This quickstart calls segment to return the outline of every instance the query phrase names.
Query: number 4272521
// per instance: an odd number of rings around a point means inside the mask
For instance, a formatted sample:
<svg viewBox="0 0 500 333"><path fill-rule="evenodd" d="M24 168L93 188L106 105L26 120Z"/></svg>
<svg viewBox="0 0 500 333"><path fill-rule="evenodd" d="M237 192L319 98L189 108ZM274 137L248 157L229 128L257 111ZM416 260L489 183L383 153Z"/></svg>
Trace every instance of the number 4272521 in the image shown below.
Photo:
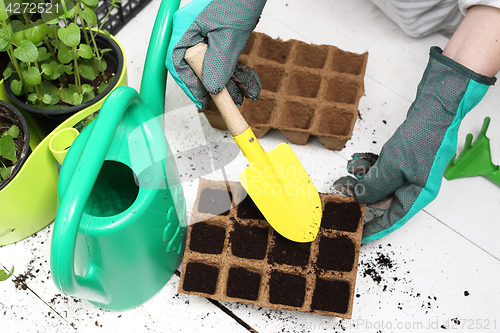
<svg viewBox="0 0 500 333"><path fill-rule="evenodd" d="M58 3L53 4L51 3L46 3L18 2L10 3L5 7L6 12L10 14L30 14L41 13L39 14L48 13L46 14L58 13L60 4Z"/></svg>

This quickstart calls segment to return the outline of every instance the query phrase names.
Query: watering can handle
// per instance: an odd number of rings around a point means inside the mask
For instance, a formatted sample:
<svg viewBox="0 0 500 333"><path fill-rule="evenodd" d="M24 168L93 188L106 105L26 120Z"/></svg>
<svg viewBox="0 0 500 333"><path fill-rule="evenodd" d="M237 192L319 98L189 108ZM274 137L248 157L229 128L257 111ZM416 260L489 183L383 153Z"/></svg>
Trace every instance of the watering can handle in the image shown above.
<svg viewBox="0 0 500 333"><path fill-rule="evenodd" d="M77 276L74 271L74 256L77 236L84 209L105 159L117 128L125 111L134 112L134 108L140 108L140 113L148 109L135 89L128 87L116 87L104 103L99 115L94 121L83 150L82 150L72 174L67 184L61 184L59 189L60 203L53 230L51 249L51 268L54 281L61 291L68 295L80 297L102 303L106 303L107 297L98 280L93 277L98 273L95 267L89 266L85 277Z"/></svg>
<svg viewBox="0 0 500 333"><path fill-rule="evenodd" d="M243 133L250 127L243 117L234 103L227 89L225 87L217 94L211 94L211 96L218 108L229 130L233 137ZM203 65L203 61L205 53L208 47L206 43L200 43L186 50L184 58L201 81L201 76Z"/></svg>

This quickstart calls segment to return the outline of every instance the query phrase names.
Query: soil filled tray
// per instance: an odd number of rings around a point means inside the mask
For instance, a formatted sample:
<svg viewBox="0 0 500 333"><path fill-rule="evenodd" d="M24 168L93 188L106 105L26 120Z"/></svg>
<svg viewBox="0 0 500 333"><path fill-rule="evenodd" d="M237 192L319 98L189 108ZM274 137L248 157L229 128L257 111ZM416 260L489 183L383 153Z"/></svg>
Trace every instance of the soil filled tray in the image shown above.
<svg viewBox="0 0 500 333"><path fill-rule="evenodd" d="M189 228L179 287L179 293L196 295L222 301L243 302L273 309L284 309L316 313L344 318L351 318L365 207L356 203L354 199L333 194L320 193L323 209L323 215L319 234L312 243L296 243L282 237L271 228L240 184L236 182L220 182L201 179L192 217L193 221Z"/></svg>
<svg viewBox="0 0 500 333"><path fill-rule="evenodd" d="M341 150L349 139L358 116L358 103L364 92L364 78L368 53L358 54L343 51L332 45L315 45L295 40L282 41L281 39L274 39L262 33L253 32L239 60L243 63L255 69L262 83L261 98L256 101L246 99L238 108L258 138L262 138L270 129L280 129L291 143L305 145L311 135L318 136L327 149ZM212 127L225 130L226 126L213 102L206 109L198 110L205 114Z"/></svg>

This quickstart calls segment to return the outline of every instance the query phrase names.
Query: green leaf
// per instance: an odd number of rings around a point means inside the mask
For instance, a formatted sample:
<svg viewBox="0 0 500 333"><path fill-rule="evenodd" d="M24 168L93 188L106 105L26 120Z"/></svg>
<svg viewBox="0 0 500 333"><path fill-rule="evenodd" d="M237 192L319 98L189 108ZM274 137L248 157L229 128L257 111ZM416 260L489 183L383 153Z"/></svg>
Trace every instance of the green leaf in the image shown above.
<svg viewBox="0 0 500 333"><path fill-rule="evenodd" d="M9 49L10 45L11 45L8 32L4 29L0 29L0 52L4 52Z"/></svg>
<svg viewBox="0 0 500 333"><path fill-rule="evenodd" d="M12 166L8 167L2 167L4 166L0 167L0 180L5 180L10 176L12 168ZM0 273L1 275L1 271L0 269Z"/></svg>
<svg viewBox="0 0 500 333"><path fill-rule="evenodd" d="M0 21L4 21L8 19L9 15L6 10L5 4L4 1L0 1Z"/></svg>
<svg viewBox="0 0 500 333"><path fill-rule="evenodd" d="M53 100L51 95L47 94L44 94L42 101L43 103L51 105Z"/></svg>
<svg viewBox="0 0 500 333"><path fill-rule="evenodd" d="M57 33L60 40L65 44L70 47L77 47L80 43L81 36L80 31L80 29L77 24L73 23L70 23L67 27L63 28L60 28Z"/></svg>
<svg viewBox="0 0 500 333"><path fill-rule="evenodd" d="M38 53L39 55L37 60L38 62L42 62L50 58L51 56L51 54L46 51L48 50L44 47L39 47L38 49Z"/></svg>
<svg viewBox="0 0 500 333"><path fill-rule="evenodd" d="M15 40L16 44L20 43L21 40L25 39L25 35L24 32L25 28L24 24L20 21L18 20L14 20L9 23L9 28Z"/></svg>
<svg viewBox="0 0 500 333"><path fill-rule="evenodd" d="M45 104L52 105L59 103L60 99L58 95L59 91L59 89L52 83L47 81L43 81L42 83L43 93L44 91L44 96L42 100ZM49 98L50 96L50 100L49 102Z"/></svg>
<svg viewBox="0 0 500 333"><path fill-rule="evenodd" d="M94 57L94 54L91 47L86 44L81 44L78 50L78 55L83 58L86 59L90 59Z"/></svg>
<svg viewBox="0 0 500 333"><path fill-rule="evenodd" d="M81 2L88 6L94 6L98 5L98 0L81 0Z"/></svg>
<svg viewBox="0 0 500 333"><path fill-rule="evenodd" d="M29 85L33 86L38 85L41 81L41 74L38 69L39 68L34 67L30 67L29 69L23 71L22 74L25 81L27 85Z"/></svg>
<svg viewBox="0 0 500 333"><path fill-rule="evenodd" d="M13 137L15 140L19 135L19 127L16 125L12 125L7 131L2 134L5 135L9 135Z"/></svg>
<svg viewBox="0 0 500 333"><path fill-rule="evenodd" d="M58 60L63 64L66 64L73 60L73 56L70 49L66 46L65 45L61 45L59 51L57 55Z"/></svg>
<svg viewBox="0 0 500 333"><path fill-rule="evenodd" d="M70 104L76 105L80 105L82 103L83 99L83 94L79 94L75 92L72 96L72 103Z"/></svg>
<svg viewBox="0 0 500 333"><path fill-rule="evenodd" d="M106 37L110 38L111 35L108 30L102 29L100 32L104 34Z"/></svg>
<svg viewBox="0 0 500 333"><path fill-rule="evenodd" d="M91 100L96 97L92 86L87 84L83 84L85 85L82 85L83 93L83 102L86 102Z"/></svg>
<svg viewBox="0 0 500 333"><path fill-rule="evenodd" d="M54 24L52 25L50 25L49 30L48 37L51 39L55 39L57 35L57 31L61 28L58 25ZM56 44L54 40L52 44L52 45ZM57 23L59 20L56 22Z"/></svg>
<svg viewBox="0 0 500 333"><path fill-rule="evenodd" d="M56 71L57 67L57 63L54 61L50 62L52 63L44 63L41 65L42 73L44 76L45 77L52 77ZM52 79L58 79L56 78L58 77L54 78Z"/></svg>
<svg viewBox="0 0 500 333"><path fill-rule="evenodd" d="M33 93L29 94L27 98L28 100L29 101L33 103L35 103L38 99L38 95L36 93Z"/></svg>
<svg viewBox="0 0 500 333"><path fill-rule="evenodd" d="M3 78L6 79L7 79L11 76L13 71L12 70L10 67L8 67L4 70L3 74Z"/></svg>
<svg viewBox="0 0 500 333"><path fill-rule="evenodd" d="M93 81L97 76L96 72L95 71L90 62L83 62L83 61L79 64L79 68L80 74L83 78Z"/></svg>
<svg viewBox="0 0 500 333"><path fill-rule="evenodd" d="M107 68L107 63L104 59L98 60L100 59L93 59L95 65L98 71L102 72L106 70Z"/></svg>
<svg viewBox="0 0 500 333"><path fill-rule="evenodd" d="M73 4L73 7L72 7L66 11L65 12L65 18L73 18L75 15L76 8ZM65 1L66 3L68 2L66 1Z"/></svg>
<svg viewBox="0 0 500 333"><path fill-rule="evenodd" d="M4 281L8 279L12 275L14 271L14 267L12 267L10 271L11 272L5 272L4 270L0 269L0 281ZM10 174L10 171L9 172Z"/></svg>
<svg viewBox="0 0 500 333"><path fill-rule="evenodd" d="M94 11L92 11L92 9L87 6L84 6L84 10L81 13L82 17L86 23L87 22L90 26L96 27L98 23L97 21L97 17Z"/></svg>
<svg viewBox="0 0 500 333"><path fill-rule="evenodd" d="M73 96L74 94L78 95L77 90L76 92L76 87L74 84L70 84L67 88L63 88L59 93L59 96L62 101L68 104L74 105L73 102Z"/></svg>
<svg viewBox="0 0 500 333"><path fill-rule="evenodd" d="M0 156L11 161L12 163L16 163L17 162L16 153L16 146L13 138L9 135L5 135L5 136L0 137Z"/></svg>
<svg viewBox="0 0 500 333"><path fill-rule="evenodd" d="M110 85L111 81L108 83L106 83L104 82L99 85L98 92L100 94L104 92L106 88Z"/></svg>
<svg viewBox="0 0 500 333"><path fill-rule="evenodd" d="M27 30L26 28L25 34L26 38L36 45L43 41L45 37L48 34L49 30L48 24L44 23L42 19L39 19L35 22L33 22L26 26Z"/></svg>
<svg viewBox="0 0 500 333"><path fill-rule="evenodd" d="M12 92L17 96L21 95L23 86L21 81L17 80L12 80L10 83Z"/></svg>
<svg viewBox="0 0 500 333"><path fill-rule="evenodd" d="M13 53L16 58L24 62L33 62L37 60L38 56L38 50L36 46L30 41L26 39L25 39L20 42L19 46L15 49Z"/></svg>

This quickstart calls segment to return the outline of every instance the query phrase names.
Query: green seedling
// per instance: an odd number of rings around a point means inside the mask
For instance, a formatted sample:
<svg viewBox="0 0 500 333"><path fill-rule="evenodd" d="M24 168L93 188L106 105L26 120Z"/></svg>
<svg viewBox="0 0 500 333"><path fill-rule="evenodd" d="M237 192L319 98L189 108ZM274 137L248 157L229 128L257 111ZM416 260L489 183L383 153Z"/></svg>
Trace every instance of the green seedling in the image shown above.
<svg viewBox="0 0 500 333"><path fill-rule="evenodd" d="M95 95L93 87L84 80L99 82L98 94L102 92L114 78L108 78L105 73L107 65L103 55L111 49L98 48L95 37L99 30L109 36L109 32L101 30L107 20L111 11L116 8L121 0L109 0L109 9L100 25L96 13L99 4L99 0L53 0L49 5L42 0L33 0L33 5L38 5L38 12L34 13L24 8L14 9L9 1L0 0L0 52L7 52L10 61L3 73L3 78L9 81L12 92L17 96L23 97L27 104L39 108L62 108L61 101L69 105L79 105L93 99ZM22 6L31 5L27 1Z"/></svg>
<svg viewBox="0 0 500 333"><path fill-rule="evenodd" d="M12 125L4 132L0 136L0 181L4 181L10 176L13 166L17 161L16 157L18 148L14 141L19 135L19 129L17 125Z"/></svg>

